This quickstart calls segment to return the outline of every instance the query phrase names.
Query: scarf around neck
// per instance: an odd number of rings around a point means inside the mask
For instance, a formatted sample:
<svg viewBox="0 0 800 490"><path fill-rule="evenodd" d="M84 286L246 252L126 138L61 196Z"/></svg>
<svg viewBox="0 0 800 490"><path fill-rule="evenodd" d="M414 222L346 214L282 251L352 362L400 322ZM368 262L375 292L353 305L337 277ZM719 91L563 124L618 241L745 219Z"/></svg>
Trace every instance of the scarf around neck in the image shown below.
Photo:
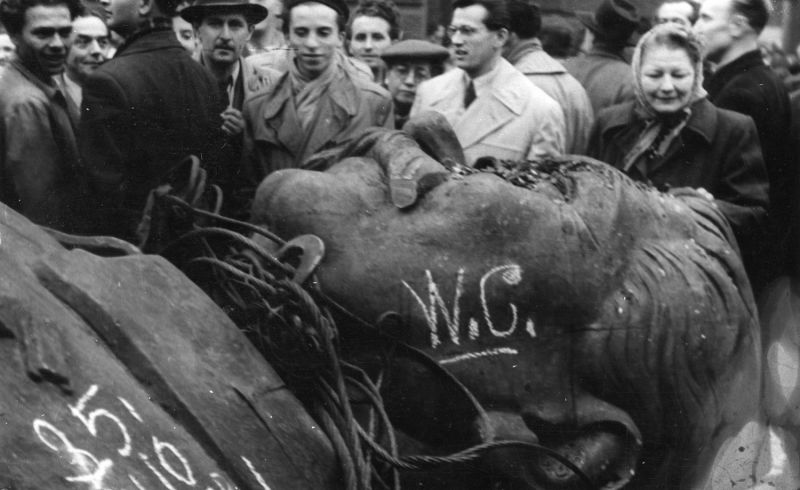
<svg viewBox="0 0 800 490"><path fill-rule="evenodd" d="M321 99L328 89L339 70L341 54L337 51L326 70L314 79L310 79L303 75L297 67L296 54L292 51L292 58L290 62L289 73L296 113L304 131L308 131L314 119L320 104Z"/></svg>
<svg viewBox="0 0 800 490"><path fill-rule="evenodd" d="M649 43L653 46L661 45L656 37L667 36L679 36L683 38L688 38L691 43L697 42L693 35L676 26L668 24L663 24L656 26L641 37L634 51L631 63L634 79L634 88L636 99L634 111L637 120L643 123L643 129L637 143L625 157L623 168L627 171L634 165L643 159L647 162L663 157L673 140L679 135L691 116L691 108L694 103L706 97L706 92L703 88L703 74L702 59L698 59L693 68L695 73L690 96L685 106L674 113L658 113L647 100L645 96L642 84L642 57L645 46Z"/></svg>

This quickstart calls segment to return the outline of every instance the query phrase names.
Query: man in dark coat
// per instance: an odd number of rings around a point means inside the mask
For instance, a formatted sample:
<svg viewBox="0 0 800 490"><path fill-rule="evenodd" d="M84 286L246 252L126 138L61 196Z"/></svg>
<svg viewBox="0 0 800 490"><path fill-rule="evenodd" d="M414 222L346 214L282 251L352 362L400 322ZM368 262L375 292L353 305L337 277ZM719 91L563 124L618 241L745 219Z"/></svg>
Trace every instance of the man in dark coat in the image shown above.
<svg viewBox="0 0 800 490"><path fill-rule="evenodd" d="M579 20L585 25L590 47L586 55L567 60L564 64L568 72L583 85L591 102L594 114L607 107L634 99L633 77L630 66L624 56L624 49L633 44L631 40L641 20L634 4L626 0L604 0L593 15L579 16Z"/></svg>
<svg viewBox="0 0 800 490"><path fill-rule="evenodd" d="M0 77L0 200L38 224L70 232L79 231L79 220L72 219L81 214L78 205L81 200L78 155L74 129L78 116L77 108L65 95L64 89L56 80L64 70L64 63L68 52L73 19L82 8L77 0L46 1L42 0L4 0L0 5L0 17L16 47L17 55L3 71Z"/></svg>
<svg viewBox="0 0 800 490"><path fill-rule="evenodd" d="M96 211L97 231L137 242L136 232L149 191L162 182L166 174L188 155L196 155L208 165L214 163L214 153L220 151L223 135L221 114L227 105L213 75L190 57L177 40L171 28L171 19L177 2L173 0L115 0L106 5L109 27L124 37L125 41L113 58L94 73L85 83L80 136L81 147L89 178L90 190L99 201Z"/></svg>
<svg viewBox="0 0 800 490"><path fill-rule="evenodd" d="M754 290L757 294L770 280L786 271L790 227L796 217L795 210L798 181L797 161L791 147L791 108L788 93L778 77L763 62L758 48L757 37L767 23L769 13L763 0L707 0L702 3L699 18L694 27L695 32L705 41L707 59L717 64L716 72L706 80L705 86L710 101L719 107L743 113L753 118L758 132L770 184L770 234L762 240L762 249L759 253L762 264L755 270L750 268Z"/></svg>

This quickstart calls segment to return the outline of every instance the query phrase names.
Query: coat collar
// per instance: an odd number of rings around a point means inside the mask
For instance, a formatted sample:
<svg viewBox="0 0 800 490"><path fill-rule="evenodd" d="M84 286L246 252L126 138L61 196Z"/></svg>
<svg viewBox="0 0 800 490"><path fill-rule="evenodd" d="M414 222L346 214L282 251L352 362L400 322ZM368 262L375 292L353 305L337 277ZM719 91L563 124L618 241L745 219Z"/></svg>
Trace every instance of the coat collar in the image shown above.
<svg viewBox="0 0 800 490"><path fill-rule="evenodd" d="M692 113L686 125L686 128L701 137L709 144L712 142L717 121L717 114L715 109L711 103L706 99L700 99L691 106ZM617 106L616 110L610 111L609 119L603 131L603 135L613 133L635 125L639 127L638 119L635 115L634 106L635 102L628 102Z"/></svg>
<svg viewBox="0 0 800 490"><path fill-rule="evenodd" d="M117 51L114 58L118 58L139 53L172 48L183 49L176 37L171 29L157 24L155 27L149 27L138 31L129 37Z"/></svg>
<svg viewBox="0 0 800 490"><path fill-rule="evenodd" d="M331 103L322 103L331 108L331 123L319 126L309 138L301 128L291 99L293 95L288 71L282 75L268 95L267 102L260 111L260 117L266 128L271 128L264 136L271 143L281 145L295 156L298 165L308 156L320 149L341 131L358 112L359 106L359 92L346 70L340 67L327 92L327 98Z"/></svg>
<svg viewBox="0 0 800 490"><path fill-rule="evenodd" d="M765 67L759 50L753 50L746 53L720 68L707 80L706 87L709 93L716 95L730 80L739 75L747 72L755 68Z"/></svg>
<svg viewBox="0 0 800 490"><path fill-rule="evenodd" d="M671 145L665 154L661 159L650 164L646 170L640 169L644 175L650 174L667 162L684 146L686 139L702 140L709 146L713 140L718 117L716 108L705 98L695 102L691 107L692 113L684 129ZM612 108L609 119L602 133L604 141L611 141L620 148L621 154L626 154L637 142L645 126L645 121L635 116L634 102L628 102Z"/></svg>
<svg viewBox="0 0 800 490"><path fill-rule="evenodd" d="M522 114L522 110L530 101L530 92L525 89L525 84L531 83L506 60L501 57L491 76L491 81L486 89L479 91L478 97L456 121L453 127L463 147L469 147ZM441 91L431 104L432 109L439 107L440 112L453 114L462 110L462 103L468 78L463 70L456 68L446 74L445 84L446 90Z"/></svg>
<svg viewBox="0 0 800 490"><path fill-rule="evenodd" d="M546 75L567 73L565 67L545 52L539 39L531 39L520 41L508 55L506 59L525 75Z"/></svg>

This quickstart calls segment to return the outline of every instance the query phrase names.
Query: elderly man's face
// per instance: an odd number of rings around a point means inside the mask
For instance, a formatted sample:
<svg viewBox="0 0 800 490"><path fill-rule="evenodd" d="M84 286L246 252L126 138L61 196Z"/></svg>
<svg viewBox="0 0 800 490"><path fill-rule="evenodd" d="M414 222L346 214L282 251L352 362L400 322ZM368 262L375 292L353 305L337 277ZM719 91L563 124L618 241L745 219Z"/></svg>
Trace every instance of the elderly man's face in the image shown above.
<svg viewBox="0 0 800 490"><path fill-rule="evenodd" d="M235 63L241 55L251 35L253 27L247 23L246 17L239 13L215 13L206 16L197 29L197 35L202 51L204 60L210 63L220 65L229 65Z"/></svg>
<svg viewBox="0 0 800 490"><path fill-rule="evenodd" d="M685 29L692 29L692 21L690 20L694 12L692 5L687 2L669 2L661 5L658 10L656 16L656 20L658 24L670 23L674 24Z"/></svg>
<svg viewBox="0 0 800 490"><path fill-rule="evenodd" d="M398 62L391 65L387 71L386 80L387 87L392 96L395 103L403 105L411 105L414 100L418 84L431 78L431 63L407 61L408 62Z"/></svg>
<svg viewBox="0 0 800 490"><path fill-rule="evenodd" d="M699 17L694 26L694 31L700 39L704 42L707 58L714 62L719 61L728 50L734 41L732 25L732 0L704 0L700 8Z"/></svg>
<svg viewBox="0 0 800 490"><path fill-rule="evenodd" d="M289 13L289 46L295 50L295 58L299 71L305 76L314 79L324 72L332 63L337 50L342 46L343 37L338 27L337 21L338 15L335 10L325 5L315 2L308 2L293 7Z"/></svg>
<svg viewBox="0 0 800 490"><path fill-rule="evenodd" d="M72 21L69 9L65 4L58 5L37 5L26 10L24 17L25 21L21 32L11 37L17 47L18 56L23 65L36 74L43 78L62 73L70 42L70 37L72 30Z"/></svg>
<svg viewBox="0 0 800 490"><path fill-rule="evenodd" d="M72 44L68 53L66 64L66 68L72 79L81 83L107 59L110 47L108 29L102 20L95 16L77 17L73 23Z"/></svg>

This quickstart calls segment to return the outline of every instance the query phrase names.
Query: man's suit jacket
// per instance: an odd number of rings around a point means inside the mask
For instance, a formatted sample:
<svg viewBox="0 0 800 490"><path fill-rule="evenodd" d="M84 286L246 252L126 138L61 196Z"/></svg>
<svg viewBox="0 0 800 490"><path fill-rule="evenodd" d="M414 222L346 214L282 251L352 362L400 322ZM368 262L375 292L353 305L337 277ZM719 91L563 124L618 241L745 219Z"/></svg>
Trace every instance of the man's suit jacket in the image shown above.
<svg viewBox="0 0 800 490"><path fill-rule="evenodd" d="M479 157L488 156L511 160L535 160L563 154L565 141L565 123L562 110L558 103L536 86L504 59L499 59L493 73L487 75L493 76L489 89L482 93L464 111L463 102L469 78L463 70L456 68L419 85L411 115L430 110L441 113L452 126L464 150L468 164L473 164Z"/></svg>
<svg viewBox="0 0 800 490"><path fill-rule="evenodd" d="M117 52L115 56L92 74L85 84L80 132L80 145L89 177L90 189L98 200L98 231L135 241L135 232L148 194L180 160L189 155L196 155L208 163L222 147L221 113L227 105L212 74L197 62L181 47L172 31L166 28L145 30L133 35Z"/></svg>

